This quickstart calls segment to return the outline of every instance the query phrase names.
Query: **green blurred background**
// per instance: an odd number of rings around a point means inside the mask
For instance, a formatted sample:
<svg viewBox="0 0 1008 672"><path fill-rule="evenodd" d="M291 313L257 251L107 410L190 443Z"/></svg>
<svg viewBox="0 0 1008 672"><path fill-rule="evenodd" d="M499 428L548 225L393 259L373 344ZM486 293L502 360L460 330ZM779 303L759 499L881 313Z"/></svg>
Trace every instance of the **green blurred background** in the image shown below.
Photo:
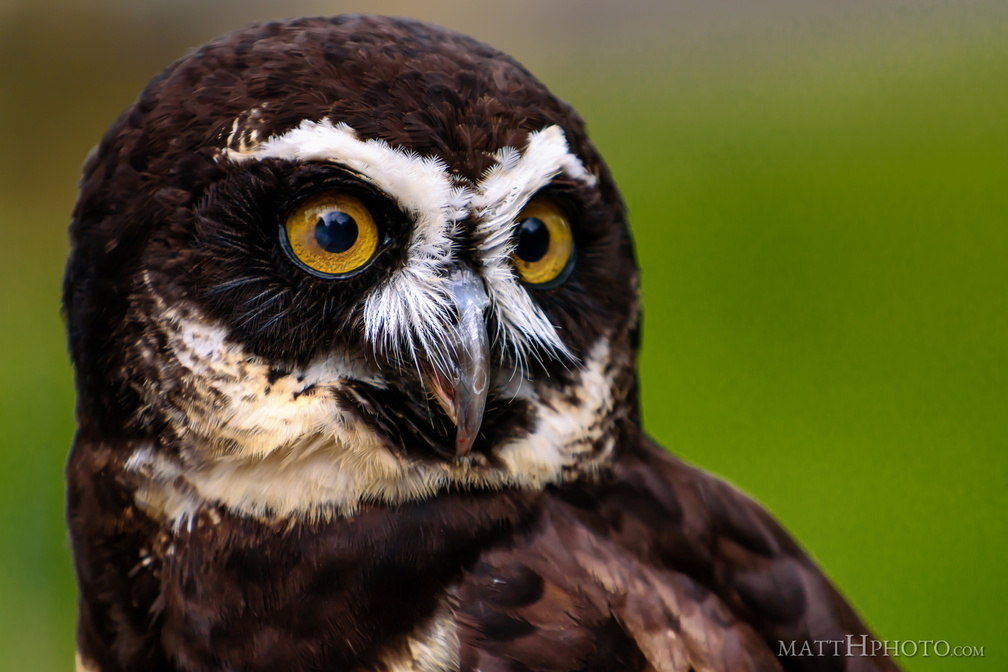
<svg viewBox="0 0 1008 672"><path fill-rule="evenodd" d="M670 449L732 481L767 505L800 539L882 637L986 647L984 659L903 658L906 670L1007 670L1008 373L1008 2L727 0L618 3L526 0L481 5L462 1L345 3L52 1L43 3L0 1L0 231L0 545L0 670L69 670L73 659L74 589L63 521L62 469L73 428L73 395L58 306L67 225L80 164L109 124L158 70L205 40L254 20L289 15L359 11L416 16L456 28L510 52L580 110L627 197L643 272L646 324L642 366L646 424Z"/></svg>

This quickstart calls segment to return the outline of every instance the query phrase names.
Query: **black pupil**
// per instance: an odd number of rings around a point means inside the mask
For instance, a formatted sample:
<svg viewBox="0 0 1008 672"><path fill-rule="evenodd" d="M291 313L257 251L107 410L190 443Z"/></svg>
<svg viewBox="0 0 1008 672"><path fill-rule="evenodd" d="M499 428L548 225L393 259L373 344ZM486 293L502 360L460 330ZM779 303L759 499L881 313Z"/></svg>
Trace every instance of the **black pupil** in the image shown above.
<svg viewBox="0 0 1008 672"><path fill-rule="evenodd" d="M358 225L353 217L343 211L332 211L321 216L315 226L314 234L316 241L322 249L330 253L342 253L353 247L358 237Z"/></svg>
<svg viewBox="0 0 1008 672"><path fill-rule="evenodd" d="M524 219L519 223L516 234L516 244L515 253L522 260L529 263L533 263L542 259L549 250L550 238L549 230L543 221L535 217L529 217Z"/></svg>

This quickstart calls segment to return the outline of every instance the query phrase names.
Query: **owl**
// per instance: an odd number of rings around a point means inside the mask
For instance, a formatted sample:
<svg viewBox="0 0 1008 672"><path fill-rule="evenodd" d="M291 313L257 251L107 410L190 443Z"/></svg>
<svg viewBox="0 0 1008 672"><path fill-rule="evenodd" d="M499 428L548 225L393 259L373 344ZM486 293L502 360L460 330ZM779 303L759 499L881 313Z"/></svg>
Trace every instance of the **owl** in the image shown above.
<svg viewBox="0 0 1008 672"><path fill-rule="evenodd" d="M73 220L63 299L78 393L78 428L67 466L67 514L79 591L78 671L503 671L895 670L855 612L768 513L728 485L678 460L641 430L636 362L641 333L638 273L623 203L613 179L576 113L510 57L467 37L425 23L369 15L265 22L219 38L165 69L113 125L86 164Z"/></svg>

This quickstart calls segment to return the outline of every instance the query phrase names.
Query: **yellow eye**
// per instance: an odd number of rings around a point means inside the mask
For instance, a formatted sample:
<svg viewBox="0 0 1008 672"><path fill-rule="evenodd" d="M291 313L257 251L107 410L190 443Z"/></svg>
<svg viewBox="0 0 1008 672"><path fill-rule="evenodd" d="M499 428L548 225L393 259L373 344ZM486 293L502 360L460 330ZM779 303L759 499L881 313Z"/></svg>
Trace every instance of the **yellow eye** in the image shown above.
<svg viewBox="0 0 1008 672"><path fill-rule="evenodd" d="M299 264L314 274L326 277L346 275L364 267L375 255L379 244L379 232L374 219L367 207L356 197L340 192L325 192L303 201L296 206L288 216L284 226L288 250Z"/></svg>
<svg viewBox="0 0 1008 672"><path fill-rule="evenodd" d="M529 203L520 213L514 235L514 248L512 260L522 279L529 284L550 288L563 281L571 268L574 243L570 224L564 210L555 202L545 199L536 199Z"/></svg>

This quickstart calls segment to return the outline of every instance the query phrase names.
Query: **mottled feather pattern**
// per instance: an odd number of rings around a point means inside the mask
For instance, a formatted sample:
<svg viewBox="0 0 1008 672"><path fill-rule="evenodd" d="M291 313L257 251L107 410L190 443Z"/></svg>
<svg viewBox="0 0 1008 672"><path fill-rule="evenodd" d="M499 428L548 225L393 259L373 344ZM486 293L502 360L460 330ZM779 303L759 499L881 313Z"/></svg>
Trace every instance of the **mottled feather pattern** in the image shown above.
<svg viewBox="0 0 1008 672"><path fill-rule="evenodd" d="M511 58L469 38L421 22L360 15L262 23L219 38L165 69L114 124L86 165L73 218L64 302L78 394L78 429L67 467L67 517L79 589L78 670L113 672L321 671L450 672L895 670L890 658L778 657L778 643L871 635L844 599L771 516L728 485L684 463L652 443L641 429L636 363L640 337L639 279L625 209L613 179L576 113ZM304 272L281 243L288 212L322 190L352 194L381 223L381 249L356 272L334 279ZM523 281L514 263L519 213L532 198L554 199L569 217L574 249L570 274L554 287ZM442 385L463 350L475 342L487 392L472 443L458 448L455 403L471 390ZM450 278L466 276L487 337L466 342Z"/></svg>

